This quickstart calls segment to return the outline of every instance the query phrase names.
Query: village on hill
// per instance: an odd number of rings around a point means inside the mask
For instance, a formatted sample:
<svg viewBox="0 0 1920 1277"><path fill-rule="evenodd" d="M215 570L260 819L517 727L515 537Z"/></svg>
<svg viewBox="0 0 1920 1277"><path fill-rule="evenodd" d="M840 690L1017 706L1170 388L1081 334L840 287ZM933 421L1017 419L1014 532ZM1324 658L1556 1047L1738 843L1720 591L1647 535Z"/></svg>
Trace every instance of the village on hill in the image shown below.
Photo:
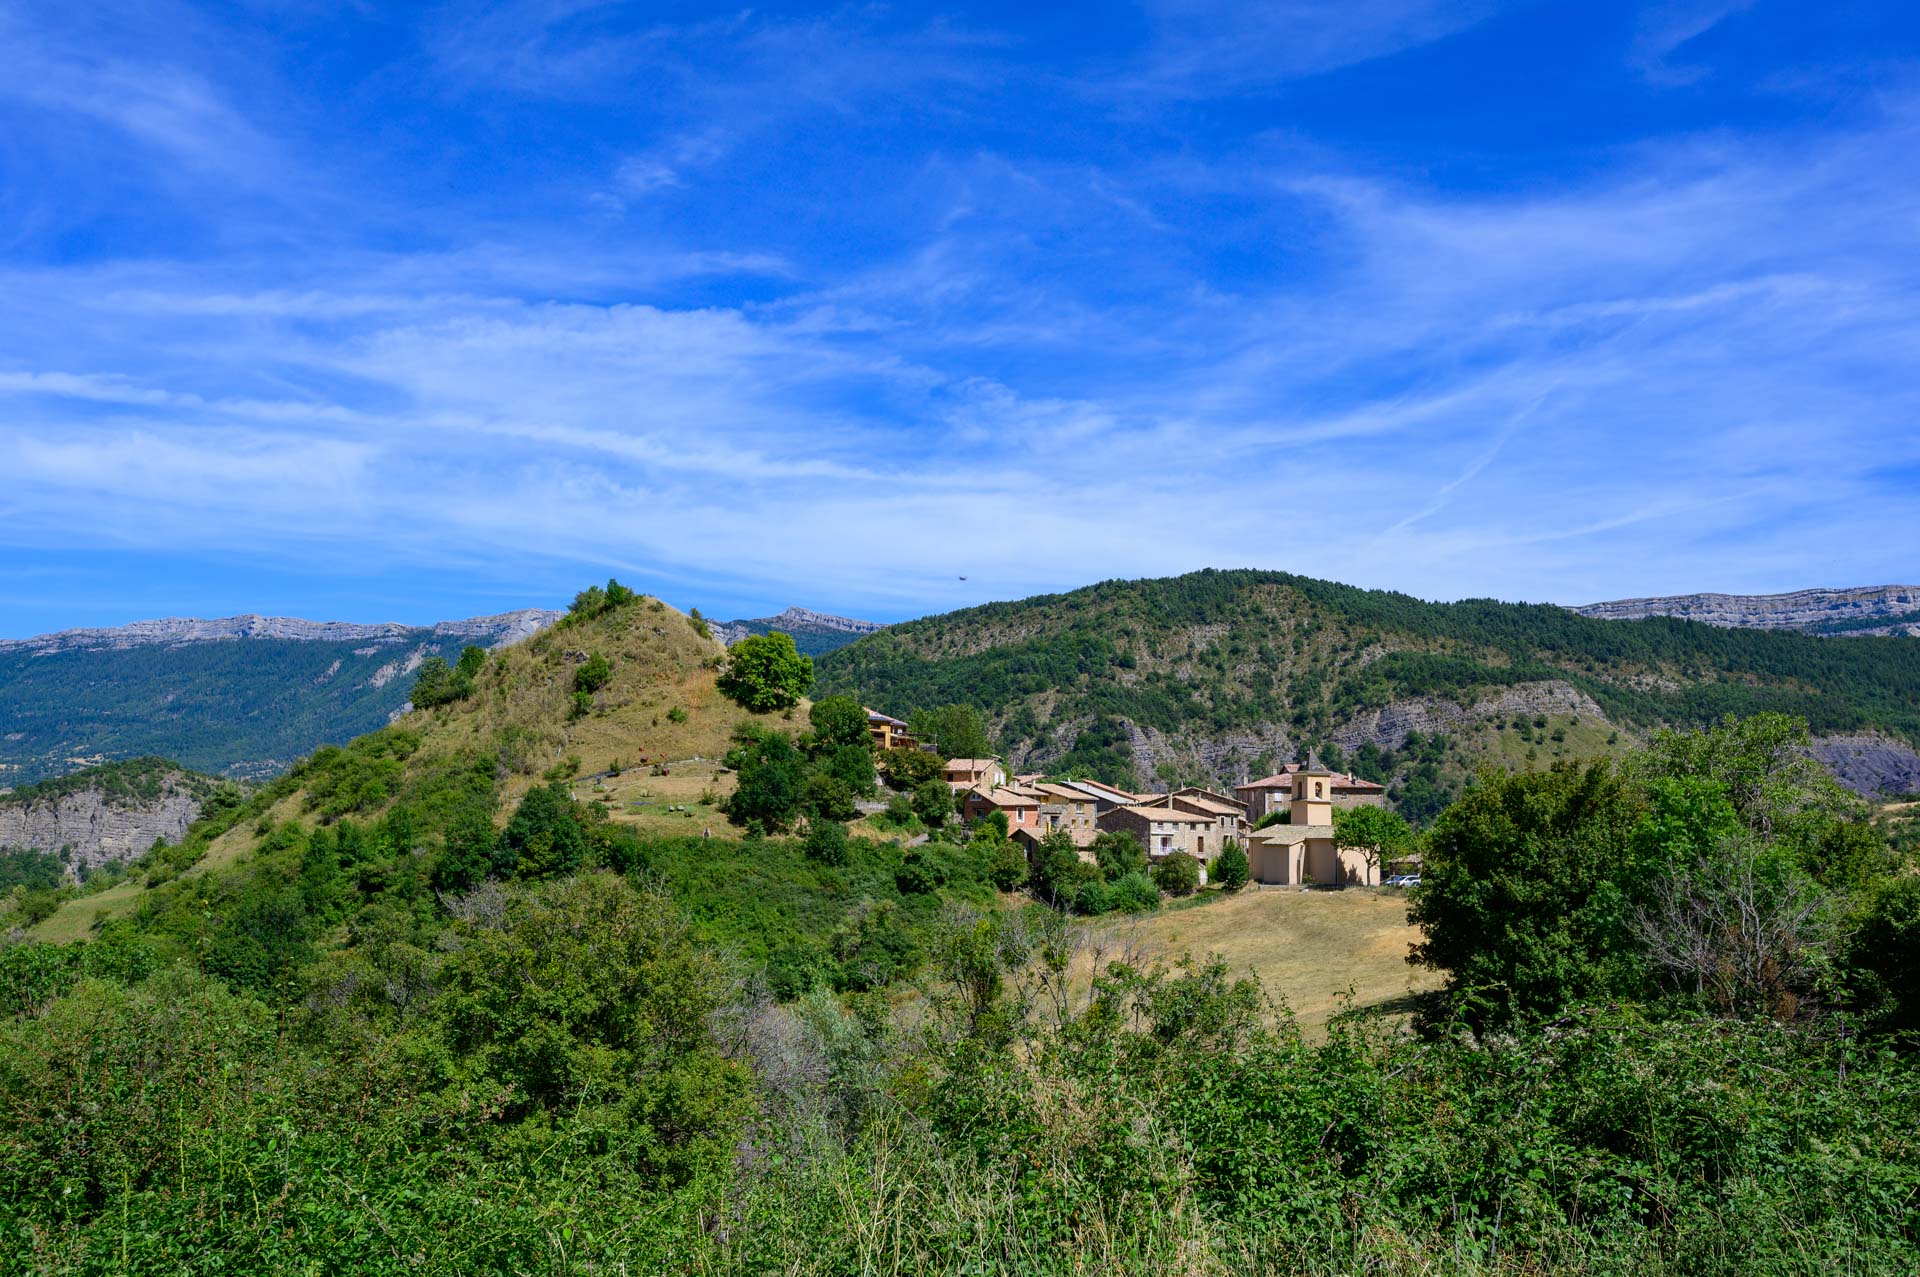
<svg viewBox="0 0 1920 1277"><path fill-rule="evenodd" d="M1053 779L1040 772L1011 775L1001 757L946 759L942 773L963 820L971 824L998 812L1005 819L1008 835L1032 850L1056 830L1065 832L1085 860L1092 862L1091 844L1102 833L1124 833L1138 841L1154 865L1181 853L1197 861L1203 884L1210 866L1233 843L1248 854L1252 882L1265 885L1342 887L1381 885L1383 874L1408 866L1384 863L1378 849L1339 845L1333 811L1365 806L1386 808L1386 787L1348 773L1335 773L1313 760L1288 764L1276 773L1233 786L1231 794L1192 784L1163 793L1140 793L1086 779ZM933 751L933 746L917 739L904 721L866 708L873 748Z"/></svg>

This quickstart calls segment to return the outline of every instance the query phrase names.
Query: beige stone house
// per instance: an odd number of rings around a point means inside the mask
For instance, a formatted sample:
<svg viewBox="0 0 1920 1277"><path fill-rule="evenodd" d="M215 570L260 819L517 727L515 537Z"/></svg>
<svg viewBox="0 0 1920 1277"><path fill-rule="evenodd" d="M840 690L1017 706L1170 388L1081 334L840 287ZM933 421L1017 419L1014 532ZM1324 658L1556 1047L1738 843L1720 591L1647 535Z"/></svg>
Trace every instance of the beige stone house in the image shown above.
<svg viewBox="0 0 1920 1277"><path fill-rule="evenodd" d="M1183 810L1213 817L1215 824L1210 844L1217 849L1229 840L1244 841L1245 819L1243 807L1230 797L1221 795L1196 787L1185 787L1168 795L1167 802Z"/></svg>
<svg viewBox="0 0 1920 1277"><path fill-rule="evenodd" d="M1007 785L1008 775L1004 763L997 757L984 758L957 758L948 760L943 769L943 778L952 790L956 792L981 786L998 787Z"/></svg>
<svg viewBox="0 0 1920 1277"><path fill-rule="evenodd" d="M1287 806L1291 823L1273 825L1249 834L1246 843L1252 881L1270 885L1378 886L1381 875L1362 850L1338 848L1333 823L1335 773L1311 766L1292 773Z"/></svg>
<svg viewBox="0 0 1920 1277"><path fill-rule="evenodd" d="M1040 825L1043 833L1055 828L1064 828L1073 836L1077 846L1084 846L1092 842L1098 831L1097 820L1098 813L1097 804L1092 796L1070 786L1044 782L1022 787L1023 791L1035 795L1040 801Z"/></svg>
<svg viewBox="0 0 1920 1277"><path fill-rule="evenodd" d="M1153 862L1177 852L1186 852L1207 866L1221 849L1221 840L1214 831L1216 820L1215 816L1183 809L1163 800L1153 804L1137 804L1109 809L1098 817L1098 829L1129 833L1140 843Z"/></svg>

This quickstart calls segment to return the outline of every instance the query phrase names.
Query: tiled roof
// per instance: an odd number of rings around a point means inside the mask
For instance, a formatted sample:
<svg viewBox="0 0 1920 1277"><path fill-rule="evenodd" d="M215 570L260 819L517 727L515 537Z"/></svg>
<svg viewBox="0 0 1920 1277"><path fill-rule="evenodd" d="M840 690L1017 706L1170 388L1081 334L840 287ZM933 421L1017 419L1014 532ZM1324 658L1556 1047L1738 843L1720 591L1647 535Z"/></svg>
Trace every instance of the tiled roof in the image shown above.
<svg viewBox="0 0 1920 1277"><path fill-rule="evenodd" d="M1199 823L1211 824L1215 818L1166 806L1146 805L1135 804L1118 810L1130 812L1143 819L1164 822Z"/></svg>
<svg viewBox="0 0 1920 1277"><path fill-rule="evenodd" d="M1329 839L1334 837L1334 827L1330 825L1275 825L1251 835L1249 840L1272 846L1283 846L1292 845L1311 839Z"/></svg>
<svg viewBox="0 0 1920 1277"><path fill-rule="evenodd" d="M1177 794L1170 797L1170 801L1189 804L1195 807L1221 815L1244 816L1244 809L1238 805L1221 802L1217 800L1191 795Z"/></svg>
<svg viewBox="0 0 1920 1277"><path fill-rule="evenodd" d="M946 770L958 770L981 771L989 770L1000 765L999 759L990 758L984 759L962 758L948 760L945 765Z"/></svg>
<svg viewBox="0 0 1920 1277"><path fill-rule="evenodd" d="M971 791L995 807L1036 807L1040 804L1035 798L1007 788L996 788L991 790L977 789Z"/></svg>

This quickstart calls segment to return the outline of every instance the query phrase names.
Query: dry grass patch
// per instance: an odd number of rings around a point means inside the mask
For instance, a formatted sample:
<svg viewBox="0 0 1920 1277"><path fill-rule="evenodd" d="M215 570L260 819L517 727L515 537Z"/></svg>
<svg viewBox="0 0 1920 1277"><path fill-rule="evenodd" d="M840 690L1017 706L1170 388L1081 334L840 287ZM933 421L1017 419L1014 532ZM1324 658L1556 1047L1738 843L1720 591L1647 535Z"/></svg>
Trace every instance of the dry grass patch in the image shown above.
<svg viewBox="0 0 1920 1277"><path fill-rule="evenodd" d="M1376 1007L1398 1015L1408 996L1440 986L1438 974L1406 965L1405 956L1420 933L1407 923L1405 897L1364 889L1331 892L1249 887L1238 895L1119 921L1102 919L1086 924L1090 943L1080 959L1082 981L1091 977L1093 960L1110 961L1123 956L1170 963L1187 954L1198 960L1218 953L1236 974L1256 975L1269 994L1287 1003L1310 1034L1321 1029L1350 1000L1354 1008Z"/></svg>

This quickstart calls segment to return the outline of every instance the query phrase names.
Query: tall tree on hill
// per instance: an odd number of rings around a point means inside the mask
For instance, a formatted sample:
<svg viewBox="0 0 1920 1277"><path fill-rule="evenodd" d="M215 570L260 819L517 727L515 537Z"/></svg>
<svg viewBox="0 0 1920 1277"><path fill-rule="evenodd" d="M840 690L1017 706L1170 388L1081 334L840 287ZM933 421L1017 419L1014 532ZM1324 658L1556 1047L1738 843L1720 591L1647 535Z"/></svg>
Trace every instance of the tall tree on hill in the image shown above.
<svg viewBox="0 0 1920 1277"><path fill-rule="evenodd" d="M985 718L975 706L955 703L934 709L917 711L910 716L910 727L916 737L934 744L938 753L945 758L979 758L992 756L995 751L987 731Z"/></svg>
<svg viewBox="0 0 1920 1277"><path fill-rule="evenodd" d="M868 730L866 711L854 697L834 694L816 701L809 710L809 720L817 748L824 753L843 746L871 747L871 736Z"/></svg>
<svg viewBox="0 0 1920 1277"><path fill-rule="evenodd" d="M727 666L717 682L718 689L737 704L753 713L770 713L794 708L812 685L814 676L813 660L798 652L790 635L778 632L744 638L730 649Z"/></svg>

